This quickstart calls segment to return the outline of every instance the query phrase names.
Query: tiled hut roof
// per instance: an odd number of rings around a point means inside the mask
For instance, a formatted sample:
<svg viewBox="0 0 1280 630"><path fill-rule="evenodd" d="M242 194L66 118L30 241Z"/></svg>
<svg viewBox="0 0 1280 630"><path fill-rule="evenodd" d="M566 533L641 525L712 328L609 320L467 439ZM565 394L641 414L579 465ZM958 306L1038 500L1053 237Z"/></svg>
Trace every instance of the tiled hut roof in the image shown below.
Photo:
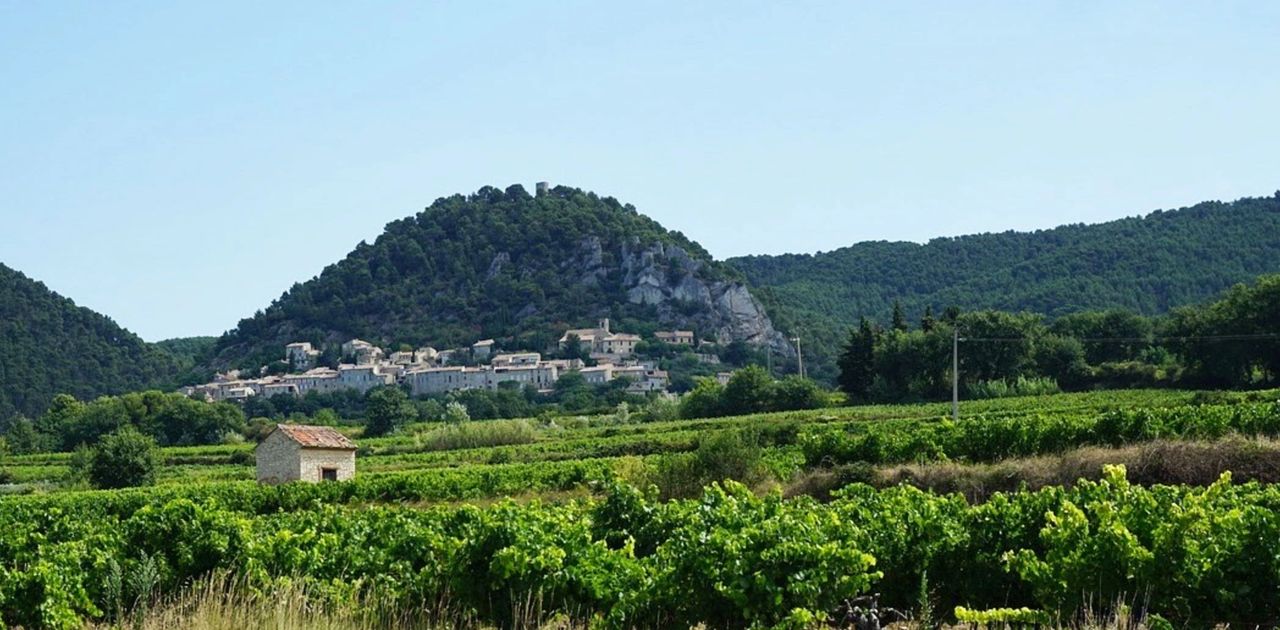
<svg viewBox="0 0 1280 630"><path fill-rule="evenodd" d="M276 429L282 432L284 436L296 442L305 448L313 448L355 450L356 446L350 439L330 427L303 425L278 424Z"/></svg>

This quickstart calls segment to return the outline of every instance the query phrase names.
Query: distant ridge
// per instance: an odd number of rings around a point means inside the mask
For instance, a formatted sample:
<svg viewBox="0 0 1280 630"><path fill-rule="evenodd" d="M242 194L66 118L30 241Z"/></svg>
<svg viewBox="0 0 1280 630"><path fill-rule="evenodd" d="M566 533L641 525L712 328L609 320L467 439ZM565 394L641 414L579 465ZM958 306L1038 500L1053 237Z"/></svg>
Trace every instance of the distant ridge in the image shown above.
<svg viewBox="0 0 1280 630"><path fill-rule="evenodd" d="M213 368L255 367L280 358L284 343L302 340L330 345L357 336L386 346L431 344L446 347L493 336L504 347L537 349L553 346L561 331L610 316L617 329L644 334L667 328L695 329L699 338L773 347L777 359L792 352L787 336L801 337L808 373L823 379L834 378L834 358L849 327L862 315L886 323L896 299L914 324L926 308L1027 310L1052 316L1081 310L1121 308L1152 315L1210 299L1231 285L1280 271L1280 196L1213 202L1093 225L1073 225L1027 233L1009 232L934 239L927 243L864 242L830 252L714 260L701 246L612 198L561 185L532 196L519 185L438 199L422 213L391 223L373 243L360 243L343 259L291 290L220 338L178 339L149 345L105 316L80 306L0 263L0 428L12 414L40 415L56 393L69 393L81 398L161 386Z"/></svg>
<svg viewBox="0 0 1280 630"><path fill-rule="evenodd" d="M1241 199L1231 203L1213 202L1092 225L1077 224L1032 232L1008 232L933 239L926 244L899 242L864 242L825 253L738 257L726 261L745 275L778 327L812 341L814 365L831 375L832 357L847 330L861 315L887 324L895 300L900 301L910 319L917 321L927 306L937 312L951 304L966 309L990 308L1057 315L1083 310L1120 308L1147 314L1163 313L1174 307L1207 300L1233 284L1280 271L1280 192L1271 197Z"/></svg>
<svg viewBox="0 0 1280 630"><path fill-rule="evenodd" d="M15 414L34 416L43 412L56 394L67 393L83 399L168 384L176 369L173 359L106 317L55 293L44 285L0 263L0 423Z"/></svg>

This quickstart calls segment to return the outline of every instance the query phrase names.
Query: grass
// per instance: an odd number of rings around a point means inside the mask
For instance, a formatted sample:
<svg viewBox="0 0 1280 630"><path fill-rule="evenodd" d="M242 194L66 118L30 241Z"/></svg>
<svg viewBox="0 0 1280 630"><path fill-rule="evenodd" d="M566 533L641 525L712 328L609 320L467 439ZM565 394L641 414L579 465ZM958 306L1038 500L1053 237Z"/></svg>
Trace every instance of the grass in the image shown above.
<svg viewBox="0 0 1280 630"><path fill-rule="evenodd" d="M311 590L298 581L286 581L264 591L250 587L242 580L226 574L217 574L196 582L174 596L153 602L136 604L115 622L88 626L92 630L166 630L177 628L188 630L426 630L491 627L480 624L446 600L410 605L379 596L376 588L354 588L337 596ZM585 626L564 618L546 615L537 597L530 597L514 609L512 630L585 630Z"/></svg>
<svg viewBox="0 0 1280 630"><path fill-rule="evenodd" d="M263 592L249 587L241 581L225 575L217 575L199 581L173 597L150 603L138 603L116 623L96 626L101 630L129 627L135 630L164 630L175 628L194 630L424 630L465 626L466 619L456 615L448 616L436 614L434 610L448 610L447 602L437 603L439 607L402 607L371 594L356 595L350 600L340 604L326 603L327 597L310 591L299 582L290 582Z"/></svg>
<svg viewBox="0 0 1280 630"><path fill-rule="evenodd" d="M115 630L126 627L136 630L167 630L173 628L192 630L426 630L491 627L479 624L443 601L409 607L378 597L370 588L337 602L321 593L314 592L296 582L287 582L264 591L251 588L240 580L221 574L200 580L175 596L158 601L136 605L115 622L88 626L91 630ZM1164 626L1139 617L1124 601L1106 608L1108 612L1095 612L1088 606L1081 618L1070 623L1041 626L1058 630L1156 630ZM537 597L518 604L512 630L577 630L585 627L578 622L545 614ZM884 626L896 630L923 630L931 628L980 630L1011 627L1003 624L926 625L912 620ZM817 624L814 629L832 627L827 624Z"/></svg>
<svg viewBox="0 0 1280 630"><path fill-rule="evenodd" d="M443 425L420 436L415 436L415 442L420 441L423 450L432 451L441 451L533 443L537 438L537 433L532 424L525 420L498 420L481 422L466 422L454 425Z"/></svg>

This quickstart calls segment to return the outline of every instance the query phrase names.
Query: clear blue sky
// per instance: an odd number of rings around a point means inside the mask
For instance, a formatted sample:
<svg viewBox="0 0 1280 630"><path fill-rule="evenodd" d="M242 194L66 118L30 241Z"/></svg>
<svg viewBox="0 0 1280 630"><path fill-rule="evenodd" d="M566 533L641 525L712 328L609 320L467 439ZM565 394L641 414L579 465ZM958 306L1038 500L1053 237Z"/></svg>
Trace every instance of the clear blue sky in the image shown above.
<svg viewBox="0 0 1280 630"><path fill-rule="evenodd" d="M150 339L222 332L382 229L447 194L545 179L612 195L704 244L715 255L820 251L868 240L926 240L935 236L1095 222L1213 199L1272 194L1280 183L1280 3L1192 2L705 2L401 3L257 2L145 3L0 1L0 260Z"/></svg>

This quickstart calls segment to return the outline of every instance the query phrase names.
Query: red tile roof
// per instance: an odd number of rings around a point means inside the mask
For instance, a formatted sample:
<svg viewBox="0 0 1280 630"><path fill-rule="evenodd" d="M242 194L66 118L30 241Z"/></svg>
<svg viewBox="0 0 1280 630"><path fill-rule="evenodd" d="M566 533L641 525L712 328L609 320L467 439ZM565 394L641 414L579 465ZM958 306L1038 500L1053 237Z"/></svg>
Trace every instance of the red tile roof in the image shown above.
<svg viewBox="0 0 1280 630"><path fill-rule="evenodd" d="M356 446L350 439L330 427L302 425L278 424L276 429L282 432L284 436L293 440L305 448L317 448L332 449L355 450Z"/></svg>

